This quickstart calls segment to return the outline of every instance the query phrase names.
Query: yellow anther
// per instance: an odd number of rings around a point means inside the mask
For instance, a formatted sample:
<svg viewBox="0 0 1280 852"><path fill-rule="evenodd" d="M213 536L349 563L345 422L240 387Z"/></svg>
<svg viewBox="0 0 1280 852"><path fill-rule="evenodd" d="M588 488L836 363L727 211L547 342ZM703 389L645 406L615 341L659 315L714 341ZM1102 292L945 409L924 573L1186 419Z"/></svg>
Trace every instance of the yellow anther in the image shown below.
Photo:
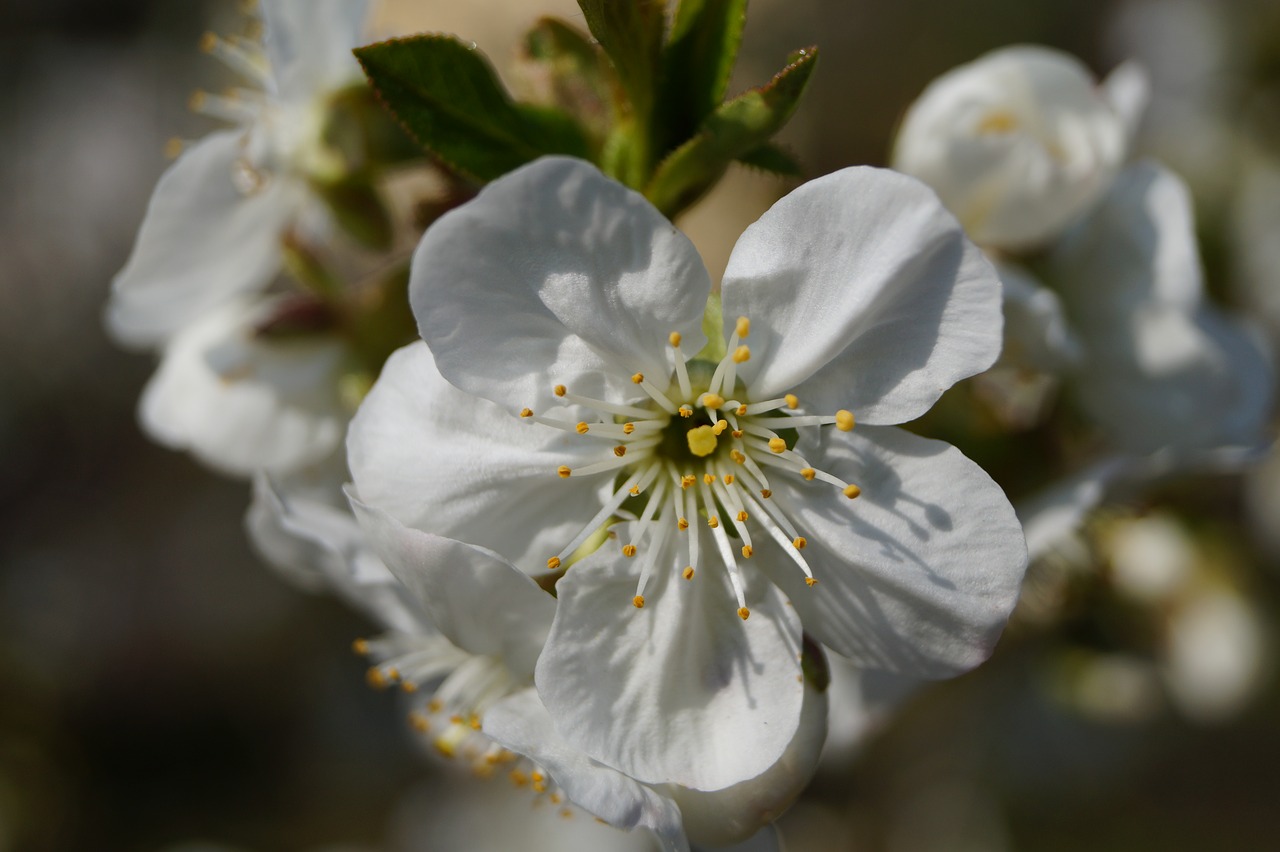
<svg viewBox="0 0 1280 852"><path fill-rule="evenodd" d="M563 809L559 812L559 816L563 819L571 819L573 816L573 812L567 808Z"/></svg>
<svg viewBox="0 0 1280 852"><path fill-rule="evenodd" d="M725 404L725 400L723 396L713 393L708 393L703 396L702 401L704 407L713 410L718 409Z"/></svg>
<svg viewBox="0 0 1280 852"><path fill-rule="evenodd" d="M687 442L690 452L697 457L707 457L715 451L717 444L716 434L712 426L702 425L687 431Z"/></svg>
<svg viewBox="0 0 1280 852"><path fill-rule="evenodd" d="M563 796L559 793L552 793L549 797L549 801L553 804L558 805L563 801Z"/></svg>
<svg viewBox="0 0 1280 852"><path fill-rule="evenodd" d="M166 141L163 149L165 157L171 160L176 158L183 152L185 145L184 141L177 137L172 137Z"/></svg>
<svg viewBox="0 0 1280 852"><path fill-rule="evenodd" d="M434 698L428 703L427 708L430 713L439 713L443 708L443 701Z"/></svg>
<svg viewBox="0 0 1280 852"><path fill-rule="evenodd" d="M816 476L816 469L806 467L800 470L800 474L805 480L812 481Z"/></svg>
<svg viewBox="0 0 1280 852"><path fill-rule="evenodd" d="M744 559L749 559L753 554L753 548L749 545L742 545L741 552Z"/></svg>
<svg viewBox="0 0 1280 852"><path fill-rule="evenodd" d="M517 769L510 772L508 777L515 786L520 787L528 786L529 778L525 773Z"/></svg>
<svg viewBox="0 0 1280 852"><path fill-rule="evenodd" d="M688 518L680 517L677 522L678 529L683 531L688 529L689 525Z"/></svg>
<svg viewBox="0 0 1280 852"><path fill-rule="evenodd" d="M740 429L736 429L731 431L731 436L736 439L740 439L744 436L744 431Z"/></svg>
<svg viewBox="0 0 1280 852"><path fill-rule="evenodd" d="M530 408L526 407L519 412L519 416L523 418L529 418L533 416L534 412Z"/></svg>
<svg viewBox="0 0 1280 852"><path fill-rule="evenodd" d="M401 689L406 693L412 694L418 691L418 685L411 681L403 681L401 684Z"/></svg>
<svg viewBox="0 0 1280 852"><path fill-rule="evenodd" d="M983 116L975 129L979 135L997 135L1010 133L1018 128L1019 123L1017 117L1009 111L1003 110L995 110Z"/></svg>
<svg viewBox="0 0 1280 852"><path fill-rule="evenodd" d="M474 730L481 730L482 724L480 717L473 713L468 719L467 724Z"/></svg>
<svg viewBox="0 0 1280 852"><path fill-rule="evenodd" d="M741 316L737 319L735 328L737 335L741 338L745 338L749 336L750 330L750 319L744 316Z"/></svg>
<svg viewBox="0 0 1280 852"><path fill-rule="evenodd" d="M740 345L735 350L732 356L732 360L736 363L740 364L749 360L751 356L749 347L745 345Z"/></svg>
<svg viewBox="0 0 1280 852"><path fill-rule="evenodd" d="M748 513L744 510L738 512L736 518L738 522L745 522L749 517Z"/></svg>
<svg viewBox="0 0 1280 852"><path fill-rule="evenodd" d="M743 464L746 459L746 455L735 449L730 451L730 456L733 461L739 464Z"/></svg>
<svg viewBox="0 0 1280 852"><path fill-rule="evenodd" d="M635 432L635 426L633 422L629 422L622 425L623 433L629 435Z"/></svg>
<svg viewBox="0 0 1280 852"><path fill-rule="evenodd" d="M424 734L430 730L430 721L424 716L418 713L413 713L409 715L409 723L417 733Z"/></svg>
<svg viewBox="0 0 1280 852"><path fill-rule="evenodd" d="M636 595L633 599L632 604L638 609L644 608L645 603L645 599L643 595Z"/></svg>
<svg viewBox="0 0 1280 852"><path fill-rule="evenodd" d="M216 49L219 42L218 36L211 32L205 32L201 37L198 44L198 49L204 53L211 53Z"/></svg>
<svg viewBox="0 0 1280 852"><path fill-rule="evenodd" d="M762 489L760 492L762 499L769 499L772 495L772 491L769 489Z"/></svg>
<svg viewBox="0 0 1280 852"><path fill-rule="evenodd" d="M725 474L723 477L723 483L727 485L731 485L737 480L733 474Z"/></svg>
<svg viewBox="0 0 1280 852"><path fill-rule="evenodd" d="M693 414L693 409L687 405L681 405L678 410L679 415L684 418L690 418Z"/></svg>
<svg viewBox="0 0 1280 852"><path fill-rule="evenodd" d="M720 418L713 426L713 432L718 436L722 434L728 427L728 421Z"/></svg>
<svg viewBox="0 0 1280 852"><path fill-rule="evenodd" d="M553 390L554 394L558 397L563 397L567 392L567 388L563 384L559 384L554 386Z"/></svg>
<svg viewBox="0 0 1280 852"><path fill-rule="evenodd" d="M550 558L546 562L548 570L555 570L559 569L562 563L560 557L554 556Z"/></svg>
<svg viewBox="0 0 1280 852"><path fill-rule="evenodd" d="M714 475L706 472L703 476L704 483L709 485L714 483L715 479Z"/></svg>
<svg viewBox="0 0 1280 852"><path fill-rule="evenodd" d="M618 445L613 448L613 452L616 457L621 457L625 456L627 449L625 445Z"/></svg>
<svg viewBox="0 0 1280 852"><path fill-rule="evenodd" d="M401 674L397 668L392 667L388 669L386 673L388 678L393 681L399 681L401 678Z"/></svg>
<svg viewBox="0 0 1280 852"><path fill-rule="evenodd" d="M557 474L562 478L569 478L571 474L571 469L567 466L562 465L557 468Z"/></svg>
<svg viewBox="0 0 1280 852"><path fill-rule="evenodd" d="M682 340L682 335L678 332L673 331L669 335L669 342L672 347L680 347Z"/></svg>
<svg viewBox="0 0 1280 852"><path fill-rule="evenodd" d="M784 399L788 408L795 409L799 407L799 402L798 398L795 394L789 393L784 395Z"/></svg>
<svg viewBox="0 0 1280 852"><path fill-rule="evenodd" d="M696 477L691 474L686 474L681 476L681 487L686 489L696 483Z"/></svg>
<svg viewBox="0 0 1280 852"><path fill-rule="evenodd" d="M589 430L589 424L584 421L579 423L574 427L578 434L586 434Z"/></svg>
<svg viewBox="0 0 1280 852"><path fill-rule="evenodd" d="M643 383L645 378L642 373L638 372L632 376L631 379L635 384L639 384Z"/></svg>
<svg viewBox="0 0 1280 852"><path fill-rule="evenodd" d="M682 573L683 578L687 580L691 580L694 576L695 572L692 566L686 566Z"/></svg>
<svg viewBox="0 0 1280 852"><path fill-rule="evenodd" d="M640 492L639 484L632 486L629 492L632 496L638 496Z"/></svg>
<svg viewBox="0 0 1280 852"><path fill-rule="evenodd" d="M366 680L368 685L376 689L384 689L388 684L387 679L381 670L376 667L372 667L366 673Z"/></svg>
<svg viewBox="0 0 1280 852"><path fill-rule="evenodd" d="M713 515L708 518L708 526L713 529L719 527L719 522L717 517Z"/></svg>
<svg viewBox="0 0 1280 852"><path fill-rule="evenodd" d="M862 493L860 488L856 485L850 484L843 489L843 495L850 499L855 499Z"/></svg>
<svg viewBox="0 0 1280 852"><path fill-rule="evenodd" d="M812 587L818 583L816 579L812 577L806 577L805 580L807 586Z"/></svg>
<svg viewBox="0 0 1280 852"><path fill-rule="evenodd" d="M855 426L855 419L853 414L847 410L841 409L836 412L836 425L839 430L847 432L853 430Z"/></svg>
<svg viewBox="0 0 1280 852"><path fill-rule="evenodd" d="M637 547L633 544L627 544L622 548L622 552L625 557L630 558L635 556L637 552Z"/></svg>
<svg viewBox="0 0 1280 852"><path fill-rule="evenodd" d="M451 724L456 725L461 725L463 720L462 715L454 713L450 716L450 720Z"/></svg>
<svg viewBox="0 0 1280 852"><path fill-rule="evenodd" d="M358 638L352 642L352 649L355 654L366 657L369 652L369 646L367 640L362 638Z"/></svg>
<svg viewBox="0 0 1280 852"><path fill-rule="evenodd" d="M737 613L740 618L745 621L749 618L750 612L748 608L744 606L738 609Z"/></svg>
<svg viewBox="0 0 1280 852"><path fill-rule="evenodd" d="M802 536L798 536L792 540L793 546L798 550L804 549L807 545L807 539Z"/></svg>
<svg viewBox="0 0 1280 852"><path fill-rule="evenodd" d="M739 406L736 410L736 414L739 416L745 416L747 413L747 406L744 404Z"/></svg>
<svg viewBox="0 0 1280 852"><path fill-rule="evenodd" d="M768 445L769 448L773 453L778 454L783 453L786 449L786 443L782 438L776 437L769 440Z"/></svg>

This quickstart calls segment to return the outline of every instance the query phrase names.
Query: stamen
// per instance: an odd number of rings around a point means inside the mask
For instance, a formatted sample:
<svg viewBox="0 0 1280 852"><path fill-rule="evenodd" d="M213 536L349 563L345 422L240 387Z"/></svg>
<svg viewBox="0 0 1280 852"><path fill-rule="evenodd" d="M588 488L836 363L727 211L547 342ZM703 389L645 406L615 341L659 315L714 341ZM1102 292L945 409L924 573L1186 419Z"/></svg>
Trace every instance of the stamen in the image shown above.
<svg viewBox="0 0 1280 852"><path fill-rule="evenodd" d="M222 38L211 32L207 32L200 38L199 49L203 52L213 56L233 70L252 80L259 85L264 87L270 82L270 70L265 58L260 52L247 49L245 45L231 42Z"/></svg>
<svg viewBox="0 0 1280 852"><path fill-rule="evenodd" d="M632 381L639 385L659 406L669 413L674 414L677 410L676 404L667 397L668 396L650 382L644 378L643 374L637 373L632 377Z"/></svg>
<svg viewBox="0 0 1280 852"><path fill-rule="evenodd" d="M657 475L660 469L657 465L650 465L645 470L634 473L614 494L556 557L557 561L565 559L576 550L612 515L631 492L633 487L645 490Z"/></svg>
<svg viewBox="0 0 1280 852"><path fill-rule="evenodd" d="M702 405L709 410L713 410L721 408L725 403L724 397L719 394L713 393L705 393L701 400Z"/></svg>
<svg viewBox="0 0 1280 852"><path fill-rule="evenodd" d="M856 484L849 484L842 489L844 496L850 499L854 499L861 495L861 490Z"/></svg>
<svg viewBox="0 0 1280 852"><path fill-rule="evenodd" d="M682 341L682 335L678 332L674 331L669 334L669 343L674 348L679 348Z"/></svg>
<svg viewBox="0 0 1280 852"><path fill-rule="evenodd" d="M724 419L720 419L713 425L712 430L716 436L720 436L729 426L728 421Z"/></svg>
<svg viewBox="0 0 1280 852"><path fill-rule="evenodd" d="M799 408L799 401L797 396L792 393L784 394L784 399L786 403L786 407L794 410Z"/></svg>
<svg viewBox="0 0 1280 852"><path fill-rule="evenodd" d="M799 551L806 543L802 537L796 535L794 528L777 507L764 504L755 499L753 495L748 493L744 495L746 502L761 510L756 519L774 541L789 555L802 571L807 579L812 578L812 571ZM787 539L789 534L792 540ZM797 546L796 541L800 542Z"/></svg>
<svg viewBox="0 0 1280 852"><path fill-rule="evenodd" d="M655 413L651 410L629 405L612 403L568 393L563 385L556 385L555 394L570 403L586 406L600 412L634 418L645 421L651 420Z"/></svg>
<svg viewBox="0 0 1280 852"><path fill-rule="evenodd" d="M692 388L684 356L680 349L682 338L679 332L673 332L668 336L673 350L673 357L676 375L681 394L685 398L692 396Z"/></svg>
<svg viewBox="0 0 1280 852"><path fill-rule="evenodd" d="M201 90L194 91L188 101L188 108L193 112L232 123L243 124L252 122L257 116L259 109L257 105L238 98L212 94Z"/></svg>
<svg viewBox="0 0 1280 852"><path fill-rule="evenodd" d="M578 434L586 434L589 430L589 424L584 421L576 424L575 428Z"/></svg>
<svg viewBox="0 0 1280 852"><path fill-rule="evenodd" d="M713 536L729 576L740 610L745 610L745 597L741 575L735 559L732 546L729 541L726 531L718 524L712 525L708 522L713 531ZM703 503L709 515L714 519L715 503L709 486L704 483L700 488Z"/></svg>
<svg viewBox="0 0 1280 852"><path fill-rule="evenodd" d="M732 359L735 364L739 364L744 363L749 360L751 355L749 347L745 345L739 345L734 351L732 355Z"/></svg>
<svg viewBox="0 0 1280 852"><path fill-rule="evenodd" d="M750 321L748 317L744 316L740 316L736 321L735 330L736 334L741 338L748 338L750 331Z"/></svg>
<svg viewBox="0 0 1280 852"><path fill-rule="evenodd" d="M853 414L847 410L841 409L836 412L835 421L838 429L845 432L852 431L855 426L855 419Z"/></svg>
<svg viewBox="0 0 1280 852"><path fill-rule="evenodd" d="M683 578L687 580L693 579L695 572L692 566L686 566L682 573Z"/></svg>
<svg viewBox="0 0 1280 852"><path fill-rule="evenodd" d="M686 404L680 406L678 410L679 415L684 418L688 418L692 416L694 412L692 408Z"/></svg>
<svg viewBox="0 0 1280 852"><path fill-rule="evenodd" d="M618 445L613 448L613 452L616 457L622 457L626 454L627 448L625 445Z"/></svg>
<svg viewBox="0 0 1280 852"><path fill-rule="evenodd" d="M633 599L633 605L638 609L644 608L645 603L645 599L643 595L636 595Z"/></svg>
<svg viewBox="0 0 1280 852"><path fill-rule="evenodd" d="M802 536L796 536L792 542L793 546L799 550L804 549L807 545L807 539Z"/></svg>
<svg viewBox="0 0 1280 852"><path fill-rule="evenodd" d="M560 557L552 557L547 560L547 568L554 571L559 569L562 563Z"/></svg>
<svg viewBox="0 0 1280 852"><path fill-rule="evenodd" d="M533 417L534 413L530 408L525 407L520 410L519 416L523 418L528 418Z"/></svg>
<svg viewBox="0 0 1280 852"><path fill-rule="evenodd" d="M775 437L768 440L768 447L773 453L778 454L783 453L787 448L786 443L781 437Z"/></svg>
<svg viewBox="0 0 1280 852"><path fill-rule="evenodd" d="M623 555L628 558L634 557L637 551L635 544L629 544L622 547L622 551Z"/></svg>
<svg viewBox="0 0 1280 852"><path fill-rule="evenodd" d="M737 611L738 616L744 621L748 619L750 615L750 611L747 607L741 606Z"/></svg>
<svg viewBox="0 0 1280 852"><path fill-rule="evenodd" d="M562 465L557 468L558 475L562 478L568 478L572 475L572 471L568 466Z"/></svg>

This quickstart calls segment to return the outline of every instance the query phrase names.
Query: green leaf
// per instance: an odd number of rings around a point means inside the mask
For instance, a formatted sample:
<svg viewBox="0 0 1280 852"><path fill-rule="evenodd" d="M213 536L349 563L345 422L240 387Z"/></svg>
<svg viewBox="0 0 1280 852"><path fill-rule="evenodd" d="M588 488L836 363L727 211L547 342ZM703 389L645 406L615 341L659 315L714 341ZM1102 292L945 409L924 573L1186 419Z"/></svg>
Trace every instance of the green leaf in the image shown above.
<svg viewBox="0 0 1280 852"><path fill-rule="evenodd" d="M660 119L670 146L686 140L723 101L741 42L746 18L747 0L679 0L670 37L662 55Z"/></svg>
<svg viewBox="0 0 1280 852"><path fill-rule="evenodd" d="M618 84L612 69L599 46L584 33L565 22L554 18L542 18L525 34L518 70L537 101L561 110L577 119L588 135L594 152L599 152L609 134L615 119Z"/></svg>
<svg viewBox="0 0 1280 852"><path fill-rule="evenodd" d="M658 81L659 61L665 25L665 0L577 0L588 27L614 65L618 78L642 124L646 124L651 111Z"/></svg>
<svg viewBox="0 0 1280 852"><path fill-rule="evenodd" d="M802 169L799 162L792 153L784 148L773 143L766 143L738 157L738 161L750 167L784 177L798 177L802 175Z"/></svg>
<svg viewBox="0 0 1280 852"><path fill-rule="evenodd" d="M342 178L331 181L311 180L311 188L326 203L339 225L362 244L377 251L384 251L390 248L394 235L394 227L390 215L374 187L367 181L356 178Z"/></svg>
<svg viewBox="0 0 1280 852"><path fill-rule="evenodd" d="M730 163L764 145L791 117L810 78L818 56L816 47L794 53L789 64L766 85L749 91L719 106L706 120L695 136L677 149L660 164L644 193L665 215L673 217L694 202L722 176Z"/></svg>
<svg viewBox="0 0 1280 852"><path fill-rule="evenodd" d="M517 104L507 94L490 64L480 52L450 36L424 35L372 44L354 51L377 94L417 142L457 172L483 183L548 153L585 157L588 151L582 130L572 119L553 109Z"/></svg>

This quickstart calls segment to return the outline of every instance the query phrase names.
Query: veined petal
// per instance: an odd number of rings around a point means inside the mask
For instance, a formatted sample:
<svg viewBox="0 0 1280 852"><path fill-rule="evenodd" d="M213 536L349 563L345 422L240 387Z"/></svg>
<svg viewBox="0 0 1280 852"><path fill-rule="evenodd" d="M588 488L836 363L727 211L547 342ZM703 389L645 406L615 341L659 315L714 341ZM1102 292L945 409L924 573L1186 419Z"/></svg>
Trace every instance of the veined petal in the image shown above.
<svg viewBox="0 0 1280 852"><path fill-rule="evenodd" d="M406 586L442 634L454 645L472 654L498 656L516 677L532 675L535 661L543 645L556 609L555 600L505 559L490 550L406 527L389 514L362 502L353 489L347 489L351 505L370 543L393 573Z"/></svg>
<svg viewBox="0 0 1280 852"><path fill-rule="evenodd" d="M560 734L534 689L516 693L491 707L485 714L483 731L504 746L528 757L542 767L573 802L612 826L626 830L646 827L657 835L665 852L688 852L689 846L681 826L680 810L670 798L614 769L602 765L568 743Z"/></svg>
<svg viewBox="0 0 1280 852"><path fill-rule="evenodd" d="M636 372L665 377L671 373L666 340L672 331L682 334L688 352L697 352L706 340L699 327L711 283L693 244L640 195L607 178L587 162L551 156L521 168L489 184L474 200L441 218L428 230L414 255L411 277L411 300L422 333L442 374L457 387L509 407L529 406L540 412L553 402L552 387L558 383L590 396L635 397L636 387L625 379ZM605 374L621 377L624 383L606 387Z"/></svg>
<svg viewBox="0 0 1280 852"><path fill-rule="evenodd" d="M217 131L184 151L161 177L152 196L129 260L114 279L105 317L109 332L123 345L139 347L156 346L182 328L201 318L207 311L239 294L263 289L278 272L281 264L280 236L300 204L299 189L286 180L269 180L258 192L245 195L233 184L233 171L241 152L242 130Z"/></svg>
<svg viewBox="0 0 1280 852"><path fill-rule="evenodd" d="M806 183L779 201L742 235L732 253L724 278L722 301L727 333L740 315L753 320L749 359L739 370L753 393L762 399L793 391L814 411L852 410L865 423L900 423L919 417L953 383L984 370L995 361L1001 346L1000 284L995 271L929 189L917 181L882 169L849 168Z"/></svg>
<svg viewBox="0 0 1280 852"><path fill-rule="evenodd" d="M778 478L774 483L775 496L793 509L795 524L808 541L804 554L819 584L807 589L802 574L778 555L761 553L760 564L792 599L809 634L863 667L928 678L948 677L978 665L989 655L1015 603L1027 561L1025 541L1013 509L999 487L982 470L953 447L894 428L860 426L851 433L829 431L816 441L803 434L798 448L815 466L862 487L861 496L853 502L825 483Z"/></svg>
<svg viewBox="0 0 1280 852"><path fill-rule="evenodd" d="M701 790L718 790L759 775L777 762L790 743L799 723L804 690L800 664L800 623L783 595L755 571L746 570L748 619L741 620L723 569L707 559L692 581L681 580L674 553L659 559L642 609L631 606L638 582L630 561L608 546L574 565L557 584L557 614L535 674L539 693L564 739L600 761L646 783L673 783ZM619 525L617 534L627 540L629 525ZM704 553L715 548L707 541Z"/></svg>
<svg viewBox="0 0 1280 852"><path fill-rule="evenodd" d="M270 310L270 303L236 299L184 329L167 344L159 368L144 390L138 411L142 426L155 441L174 449L187 450L210 467L234 476L252 476L256 471L287 472L323 459L340 446L347 415L337 392L337 373L346 354L343 343L332 337L267 341L256 336L255 325Z"/></svg>
<svg viewBox="0 0 1280 852"><path fill-rule="evenodd" d="M528 573L545 570L545 560L567 543L602 504L601 489L610 485L595 478L559 478L557 467L595 458L600 448L577 435L529 423L483 399L458 390L440 375L425 344L414 343L393 354L349 427L347 447L352 476L362 501L384 510L408 526L491 549Z"/></svg>
<svg viewBox="0 0 1280 852"><path fill-rule="evenodd" d="M263 472L254 477L253 499L244 521L251 543L266 562L295 584L310 591L333 593L360 610L385 629L412 634L431 632L424 612L371 549L349 508L333 506L304 493L293 492L283 483L275 482Z"/></svg>
<svg viewBox="0 0 1280 852"><path fill-rule="evenodd" d="M262 0L261 9L265 24L264 43L277 92L282 98L292 101L306 100L347 79L354 83L360 79L360 69L351 51L364 42L369 0Z"/></svg>

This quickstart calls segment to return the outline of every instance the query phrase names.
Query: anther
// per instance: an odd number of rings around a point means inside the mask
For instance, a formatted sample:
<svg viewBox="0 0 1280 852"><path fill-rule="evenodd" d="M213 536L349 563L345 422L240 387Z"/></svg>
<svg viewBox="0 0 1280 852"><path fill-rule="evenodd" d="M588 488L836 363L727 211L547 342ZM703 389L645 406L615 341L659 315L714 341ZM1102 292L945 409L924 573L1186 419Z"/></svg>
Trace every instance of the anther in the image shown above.
<svg viewBox="0 0 1280 852"><path fill-rule="evenodd" d="M555 570L559 569L562 563L559 557L554 556L550 558L546 562L548 570Z"/></svg>
<svg viewBox="0 0 1280 852"><path fill-rule="evenodd" d="M798 398L795 394L789 393L783 396L788 408L795 409L799 407L799 402Z"/></svg>
<svg viewBox="0 0 1280 852"><path fill-rule="evenodd" d="M804 549L807 545L807 539L802 536L798 536L792 540L793 546L798 550Z"/></svg>
<svg viewBox="0 0 1280 852"><path fill-rule="evenodd" d="M786 450L786 443L782 438L776 437L769 440L768 446L771 451L776 454L780 454Z"/></svg>
<svg viewBox="0 0 1280 852"><path fill-rule="evenodd" d="M638 609L643 608L645 604L645 600L644 596L640 595L636 595L633 599L632 604Z"/></svg>
<svg viewBox="0 0 1280 852"><path fill-rule="evenodd" d="M735 449L731 451L730 456L733 461L739 464L743 464L746 460L746 455Z"/></svg>
<svg viewBox="0 0 1280 852"><path fill-rule="evenodd" d="M631 496L638 496L640 492L640 488L638 484L632 486L629 492Z"/></svg>
<svg viewBox="0 0 1280 852"><path fill-rule="evenodd" d="M625 434L629 435L635 432L635 426L633 422L628 422L622 425L622 430Z"/></svg>
<svg viewBox="0 0 1280 852"><path fill-rule="evenodd" d="M772 495L772 491L769 489L762 489L760 492L762 499L769 499Z"/></svg>
<svg viewBox="0 0 1280 852"><path fill-rule="evenodd" d="M403 681L401 684L401 688L405 693L410 694L417 692L419 688L416 683L409 681Z"/></svg>
<svg viewBox="0 0 1280 852"><path fill-rule="evenodd" d="M567 466L562 465L557 468L558 475L562 478L569 478L571 474L571 469Z"/></svg>
<svg viewBox="0 0 1280 852"><path fill-rule="evenodd" d="M744 606L738 609L737 613L740 618L745 621L749 618L750 612L748 608Z"/></svg>
<svg viewBox="0 0 1280 852"><path fill-rule="evenodd" d="M696 477L691 474L686 474L681 476L681 487L686 489L696 483Z"/></svg>
<svg viewBox="0 0 1280 852"><path fill-rule="evenodd" d="M183 152L185 145L182 139L176 137L172 137L166 141L164 148L164 154L167 159L175 159Z"/></svg>
<svg viewBox="0 0 1280 852"><path fill-rule="evenodd" d="M721 408L725 403L724 397L718 394L712 393L708 393L703 396L702 401L703 406L708 409L713 410Z"/></svg>
<svg viewBox="0 0 1280 852"><path fill-rule="evenodd" d="M735 350L732 356L732 360L738 364L744 363L750 359L751 355L749 347L745 345L740 345Z"/></svg>
<svg viewBox="0 0 1280 852"><path fill-rule="evenodd" d="M672 331L669 336L669 342L672 347L679 347L682 341L682 335L678 332Z"/></svg>
<svg viewBox="0 0 1280 852"><path fill-rule="evenodd" d="M681 405L678 410L679 415L684 418L689 418L694 414L693 409L687 405Z"/></svg>
<svg viewBox="0 0 1280 852"><path fill-rule="evenodd" d="M720 436L728 427L728 421L721 419L714 424L712 428L715 435Z"/></svg>
<svg viewBox="0 0 1280 852"><path fill-rule="evenodd" d="M625 445L618 445L613 448L613 452L615 456L619 457L623 457L626 453L627 449Z"/></svg>
<svg viewBox="0 0 1280 852"><path fill-rule="evenodd" d="M682 573L683 578L687 580L691 580L694 576L695 572L692 566L686 566Z"/></svg>
<svg viewBox="0 0 1280 852"><path fill-rule="evenodd" d="M723 477L723 483L727 485L731 485L737 480L733 474L725 474Z"/></svg>
<svg viewBox="0 0 1280 852"><path fill-rule="evenodd" d="M744 431L740 429L736 429L731 432L732 437L736 439L740 439L744 436Z"/></svg>
<svg viewBox="0 0 1280 852"><path fill-rule="evenodd" d="M430 728L430 722L426 717L418 713L411 713L409 716L409 721L412 728L418 733L423 734L427 733Z"/></svg>
<svg viewBox="0 0 1280 852"><path fill-rule="evenodd" d="M843 490L843 495L850 499L855 499L861 494L861 490L857 485L849 484Z"/></svg>
<svg viewBox="0 0 1280 852"><path fill-rule="evenodd" d="M360 638L356 638L352 644L352 649L355 654L366 657L369 652L369 646L367 640Z"/></svg>
<svg viewBox="0 0 1280 852"><path fill-rule="evenodd" d="M632 376L631 379L634 383L638 385L644 382L644 375L638 372Z"/></svg>
<svg viewBox="0 0 1280 852"><path fill-rule="evenodd" d="M554 394L558 397L563 397L567 392L567 388L562 384L554 386L553 390Z"/></svg>
<svg viewBox="0 0 1280 852"><path fill-rule="evenodd" d="M198 44L198 49L202 52L207 54L213 52L217 47L219 41L218 36L211 32L205 32L201 37Z"/></svg>
<svg viewBox="0 0 1280 852"><path fill-rule="evenodd" d="M687 530L689 526L689 523L687 519L683 517L680 517L677 522L678 529L682 530Z"/></svg>
<svg viewBox="0 0 1280 852"><path fill-rule="evenodd" d="M203 91L197 90L192 92L188 99L187 105L189 110L193 112L198 112L204 105L208 95Z"/></svg>
<svg viewBox="0 0 1280 852"><path fill-rule="evenodd" d="M706 472L703 476L703 482L709 485L713 484L715 480L715 475Z"/></svg>
<svg viewBox="0 0 1280 852"><path fill-rule="evenodd" d="M816 579L812 577L806 577L805 580L807 586L812 587L818 583Z"/></svg>
<svg viewBox="0 0 1280 852"><path fill-rule="evenodd" d="M622 552L625 557L630 558L635 556L637 552L637 547L633 544L628 544L622 547Z"/></svg>
<svg viewBox="0 0 1280 852"><path fill-rule="evenodd" d="M708 518L708 526L713 529L718 528L719 524L718 518L713 515Z"/></svg>
<svg viewBox="0 0 1280 852"><path fill-rule="evenodd" d="M741 552L744 559L749 559L753 554L753 548L749 545L742 545Z"/></svg>
<svg viewBox="0 0 1280 852"><path fill-rule="evenodd" d="M807 481L813 481L817 473L815 469L806 467L799 471L800 475Z"/></svg>
<svg viewBox="0 0 1280 852"><path fill-rule="evenodd" d="M736 410L736 414L739 416L745 416L747 413L747 406L744 404L739 406Z"/></svg>
<svg viewBox="0 0 1280 852"><path fill-rule="evenodd" d="M749 336L750 330L750 319L744 316L741 316L737 319L735 328L737 335L741 338L745 338Z"/></svg>
<svg viewBox="0 0 1280 852"><path fill-rule="evenodd" d="M736 517L738 522L744 522L748 519L749 515L744 509L738 512Z"/></svg>
<svg viewBox="0 0 1280 852"><path fill-rule="evenodd" d="M853 430L855 426L855 419L853 414L847 410L842 409L837 411L835 416L836 420L836 425L839 430L847 432Z"/></svg>
<svg viewBox="0 0 1280 852"><path fill-rule="evenodd" d="M530 408L526 407L519 412L519 416L523 418L529 418L533 416L534 412Z"/></svg>
<svg viewBox="0 0 1280 852"><path fill-rule="evenodd" d="M584 421L579 423L574 427L578 434L586 434L589 430L589 424Z"/></svg>

